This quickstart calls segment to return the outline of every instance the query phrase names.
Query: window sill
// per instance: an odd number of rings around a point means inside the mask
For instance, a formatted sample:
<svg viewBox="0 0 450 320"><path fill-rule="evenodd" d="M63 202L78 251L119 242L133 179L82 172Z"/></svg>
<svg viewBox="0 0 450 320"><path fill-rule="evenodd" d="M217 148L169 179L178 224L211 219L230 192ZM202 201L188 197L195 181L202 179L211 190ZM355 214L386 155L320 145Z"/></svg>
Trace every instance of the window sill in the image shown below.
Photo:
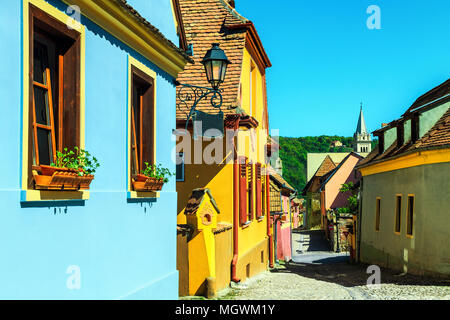
<svg viewBox="0 0 450 320"><path fill-rule="evenodd" d="M249 227L252 222L253 221L247 221L247 222L241 225L242 229L245 229Z"/></svg>
<svg viewBox="0 0 450 320"><path fill-rule="evenodd" d="M130 199L152 199L159 198L160 196L160 192L158 191L128 191L127 194L127 198Z"/></svg>
<svg viewBox="0 0 450 320"><path fill-rule="evenodd" d="M90 199L90 194L89 190L73 191L61 191L39 190L21 190L21 202L30 202L51 201L86 200Z"/></svg>

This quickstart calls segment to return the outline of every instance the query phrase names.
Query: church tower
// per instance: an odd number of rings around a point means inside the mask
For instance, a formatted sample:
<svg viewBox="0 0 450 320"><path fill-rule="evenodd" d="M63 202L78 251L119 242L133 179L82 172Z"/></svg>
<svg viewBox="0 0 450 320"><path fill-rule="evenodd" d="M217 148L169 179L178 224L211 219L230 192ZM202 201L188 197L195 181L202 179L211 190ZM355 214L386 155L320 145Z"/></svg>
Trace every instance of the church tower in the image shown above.
<svg viewBox="0 0 450 320"><path fill-rule="evenodd" d="M353 137L354 137L354 143L353 147L355 152L360 153L367 153L371 152L371 148L372 144L371 134L367 131L366 126L364 119L362 107L362 103L361 103L359 119L358 118L357 128L355 133Z"/></svg>

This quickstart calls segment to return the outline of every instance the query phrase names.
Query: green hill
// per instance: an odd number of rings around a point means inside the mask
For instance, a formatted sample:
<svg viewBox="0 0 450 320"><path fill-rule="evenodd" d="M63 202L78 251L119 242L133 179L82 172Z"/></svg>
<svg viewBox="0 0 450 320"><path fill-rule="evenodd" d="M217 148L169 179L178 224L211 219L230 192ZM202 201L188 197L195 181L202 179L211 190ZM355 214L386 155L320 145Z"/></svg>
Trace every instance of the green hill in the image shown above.
<svg viewBox="0 0 450 320"><path fill-rule="evenodd" d="M279 137L280 149L280 157L283 163L283 177L295 188L300 192L306 184L306 165L307 153L313 152L315 153L338 152L348 152L352 151L353 137L329 136L319 136L317 137L301 137L297 138L285 137ZM332 141L336 141L336 140L341 142L344 146L335 148L330 147Z"/></svg>

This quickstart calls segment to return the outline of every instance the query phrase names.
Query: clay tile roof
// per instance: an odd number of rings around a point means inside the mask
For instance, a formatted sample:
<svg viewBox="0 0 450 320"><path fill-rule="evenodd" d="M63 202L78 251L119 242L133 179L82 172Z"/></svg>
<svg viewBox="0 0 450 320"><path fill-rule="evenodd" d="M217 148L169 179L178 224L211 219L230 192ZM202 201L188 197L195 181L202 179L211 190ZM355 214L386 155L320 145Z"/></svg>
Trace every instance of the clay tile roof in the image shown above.
<svg viewBox="0 0 450 320"><path fill-rule="evenodd" d="M199 208L204 199L205 194L208 194L211 200L211 203L218 213L220 213L220 211L209 189L205 188L199 188L193 190L191 195L187 203L185 210L185 214L188 215L195 214Z"/></svg>
<svg viewBox="0 0 450 320"><path fill-rule="evenodd" d="M411 106L405 113L404 115L406 115L410 113L417 108L429 103L435 100L450 94L450 79L449 79L444 82L436 87L427 92L418 98L416 100Z"/></svg>
<svg viewBox="0 0 450 320"><path fill-rule="evenodd" d="M153 26L152 24L139 14L139 12L133 8L130 4L128 4L127 0L112 0L118 3L121 7L131 15L139 22L145 26L150 32L165 42L172 50L181 55L189 62L193 62L191 58L181 49L163 35L160 30Z"/></svg>
<svg viewBox="0 0 450 320"><path fill-rule="evenodd" d="M295 191L295 187L294 189L282 176L277 173L276 172L272 167L268 167L268 172L270 176L270 178L280 186L284 187L282 188L290 189L291 191Z"/></svg>
<svg viewBox="0 0 450 320"><path fill-rule="evenodd" d="M230 29L226 26L240 24L247 22L248 20L239 15L225 0L179 0L181 14L186 34L187 43L193 45L194 57L193 55L194 64L187 65L184 71L180 73L177 80L181 83L185 83L209 88L210 86L206 79L206 75L201 61L207 50L211 48L212 43L219 43L221 49L223 49L231 63L228 67L225 81L221 86L223 98L222 110L224 114L235 113L234 109L230 107L237 107L243 55L246 39L247 29ZM177 120L186 119L189 112L189 106L182 105L177 97ZM209 102L209 99L206 99L199 104L197 109L209 113L218 113L217 109L213 108Z"/></svg>
<svg viewBox="0 0 450 320"><path fill-rule="evenodd" d="M336 168L336 164L334 163L329 155L327 155L320 166L316 172L315 176L323 176L335 168Z"/></svg>
<svg viewBox="0 0 450 320"><path fill-rule="evenodd" d="M391 159L403 155L422 150L438 148L450 148L450 107L446 112L434 125L423 137L415 142L408 141L403 145L397 148L397 139L381 154L379 154L378 144L370 154L358 164L358 168L374 162L378 162Z"/></svg>
<svg viewBox="0 0 450 320"><path fill-rule="evenodd" d="M426 134L413 145L409 148L411 149L426 148L442 146L446 145L450 145L450 107L447 111L436 123Z"/></svg>
<svg viewBox="0 0 450 320"><path fill-rule="evenodd" d="M185 209L185 213L186 215L195 214L200 206L203 200L205 193L203 189L195 189L197 190L193 190L193 191L190 198L189 199Z"/></svg>

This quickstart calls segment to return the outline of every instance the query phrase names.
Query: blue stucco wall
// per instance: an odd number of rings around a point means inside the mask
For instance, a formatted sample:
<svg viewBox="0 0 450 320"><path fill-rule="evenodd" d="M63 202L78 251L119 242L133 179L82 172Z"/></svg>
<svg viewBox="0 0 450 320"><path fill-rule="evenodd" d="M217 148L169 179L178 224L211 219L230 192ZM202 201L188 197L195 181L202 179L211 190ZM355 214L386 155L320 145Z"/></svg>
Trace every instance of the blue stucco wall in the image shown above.
<svg viewBox="0 0 450 320"><path fill-rule="evenodd" d="M178 295L178 273L176 269L176 208L177 198L174 177L165 185L159 199L133 201L127 200L127 88L128 54L148 66L157 73L157 80L156 161L174 172L176 167L171 160L171 153L175 143L171 138L175 122L175 89L170 76L85 18L81 21L86 27L86 148L96 156L101 164L91 185L90 200L76 201L27 203L21 202L22 98L22 24L21 1L4 1L0 13L0 57L3 62L0 74L0 137L2 174L0 180L0 299L115 299L119 298L156 299L176 299ZM155 18L161 31L167 32L173 41L173 19L169 1L168 6L151 6L142 14L151 22ZM65 272L70 265L79 266L81 274L81 289L69 290L65 283L70 275ZM56 0L50 0L51 4L64 11L65 5ZM146 2L135 0L129 2L133 5Z"/></svg>

